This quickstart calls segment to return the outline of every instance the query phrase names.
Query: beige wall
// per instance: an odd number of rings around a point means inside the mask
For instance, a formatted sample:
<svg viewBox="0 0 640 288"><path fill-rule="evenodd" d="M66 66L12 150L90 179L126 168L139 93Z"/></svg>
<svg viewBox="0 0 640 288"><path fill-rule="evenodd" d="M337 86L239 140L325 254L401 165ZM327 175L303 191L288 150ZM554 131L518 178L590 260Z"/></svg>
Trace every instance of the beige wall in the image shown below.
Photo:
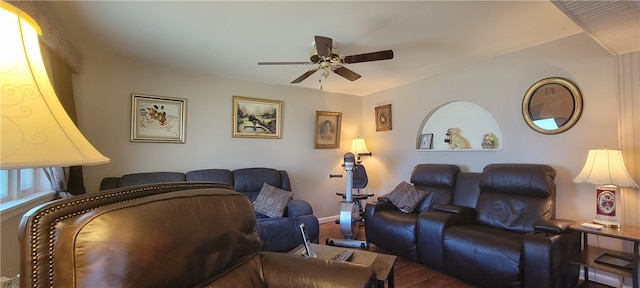
<svg viewBox="0 0 640 288"><path fill-rule="evenodd" d="M364 160L370 174L375 173L369 186L377 193L389 192L400 180L408 180L412 167L419 163L451 163L458 164L468 171L481 171L486 164L504 162L546 163L557 169L557 217L570 219L589 218L595 214L595 198L593 185L571 183L573 179L581 169L589 148L618 147L617 126L618 105L617 100L617 75L616 58L608 53L586 35L579 34L458 70L416 83L367 96L363 100L363 132L375 157ZM433 109L452 100L464 100L473 102L483 107L493 114L501 128L503 150L488 152L415 152L416 136L425 116ZM521 112L522 99L527 89L538 80L555 76L572 80L583 93L584 111L576 126L564 133L553 135L540 134L529 128L524 121ZM390 103L393 108L393 131L375 132L372 115L375 106ZM481 139L469 139L476 142ZM458 117L465 117L463 112Z"/></svg>
<svg viewBox="0 0 640 288"><path fill-rule="evenodd" d="M329 217L337 214L335 192L343 190L343 180L328 179L328 173L341 173L340 160L352 137L363 135L375 156L364 158L370 176L369 193L384 194L402 180L407 180L413 166L419 163L455 163L470 171L479 171L490 162L526 162L551 164L558 172L558 216L566 218L590 218L595 210L592 184L575 184L571 181L583 164L589 148L618 147L617 124L618 105L617 98L618 85L616 59L586 35L580 34L418 82L364 97L331 94L315 90L297 89L289 85L275 86L190 74L148 66L92 49L92 54L84 54L82 72L74 80L80 127L91 142L113 161L109 164L84 168L88 191L95 191L101 178L135 172L154 171L185 171L204 168L237 168L259 166L273 167L289 171L296 196L311 203L318 217ZM416 134L427 113L435 107L454 100L468 100L482 106L494 115L502 129L504 147L502 151L486 152L415 152ZM564 133L556 135L542 135L529 128L521 118L521 99L530 85L543 78L553 76L565 77L575 82L582 92L584 99L584 113L575 127ZM130 143L130 93L139 93L188 98L187 144ZM231 138L231 98L235 95L284 100L283 139L277 140ZM316 110L344 112L341 150L313 150L313 127ZM372 116L375 106L389 103L393 106L393 131L376 132Z"/></svg>
<svg viewBox="0 0 640 288"><path fill-rule="evenodd" d="M350 139L360 134L361 97L324 93L320 91L298 89L284 86L273 86L190 74L153 67L107 55L93 54L84 59L81 74L74 79L80 129L99 151L111 159L111 163L97 166L85 167L85 181L88 191L96 191L102 178L108 176L119 176L127 173L157 171L187 171L196 169L215 168L235 169L249 167L269 167L287 170L290 175L296 198L303 199L315 204L314 208L319 217L325 217L336 213L335 208L339 200L335 193L341 191L342 180L329 180L329 173L339 173L339 161L350 145ZM187 98L186 144L178 144L130 142L131 93L138 93L183 98ZM282 139L231 138L232 98L235 95L283 101ZM342 112L342 133L340 149L314 149L315 111L327 111Z"/></svg>
<svg viewBox="0 0 640 288"><path fill-rule="evenodd" d="M592 184L575 184L571 181L583 164L589 148L618 147L617 126L617 72L616 59L588 37L580 34L418 82L364 97L331 94L315 90L296 89L290 86L274 86L185 73L149 66L104 53L85 54L81 74L74 78L80 128L94 145L113 161L109 164L84 168L88 191L95 191L103 177L135 172L158 171L184 171L206 168L237 168L258 166L273 167L287 170L290 174L296 197L310 202L319 218L337 215L335 192L343 190L343 179L329 179L328 174L341 172L341 158L353 137L363 135L374 156L364 158L370 180L367 192L379 195L386 193L402 180L407 180L414 165L420 163L455 163L470 171L480 171L487 163L504 162L548 163L558 170L558 217L575 219L592 217L595 205ZM453 100L467 100L482 106L494 115L502 130L504 147L502 151L482 152L415 152L416 134L427 113L436 107ZM565 77L575 82L582 92L584 99L584 111L580 120L574 128L557 135L542 135L529 128L521 118L521 101L525 92L535 81L552 76ZM138 93L188 98L187 144L130 143L130 93ZM283 138L278 140L231 138L231 98L237 95L280 100L284 102ZM341 149L313 150L313 130L316 110L344 112ZM373 116L375 106L392 103L393 131L376 132Z"/></svg>

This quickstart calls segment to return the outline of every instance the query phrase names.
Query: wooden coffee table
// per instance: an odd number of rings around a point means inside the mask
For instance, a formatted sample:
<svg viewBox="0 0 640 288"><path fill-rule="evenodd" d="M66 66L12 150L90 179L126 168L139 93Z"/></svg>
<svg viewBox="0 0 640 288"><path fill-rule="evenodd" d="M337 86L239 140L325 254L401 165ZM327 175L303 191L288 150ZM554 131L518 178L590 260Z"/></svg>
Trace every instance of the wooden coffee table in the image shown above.
<svg viewBox="0 0 640 288"><path fill-rule="evenodd" d="M384 287L386 281L389 288L394 288L394 267L397 257L393 255L382 254L373 252L356 249L315 244L313 242L311 245L313 251L319 259L330 260L335 256L345 250L350 250L354 251L354 254L349 262L371 266L375 270L378 283L378 287ZM304 250L303 244L288 252L291 254L296 254L301 255Z"/></svg>

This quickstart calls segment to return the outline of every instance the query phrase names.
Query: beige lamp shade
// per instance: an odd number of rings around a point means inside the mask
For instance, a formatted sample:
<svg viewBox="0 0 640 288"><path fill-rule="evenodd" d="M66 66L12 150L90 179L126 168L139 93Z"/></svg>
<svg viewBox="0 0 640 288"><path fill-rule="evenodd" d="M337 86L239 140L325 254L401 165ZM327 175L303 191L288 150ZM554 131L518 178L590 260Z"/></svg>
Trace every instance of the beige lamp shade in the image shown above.
<svg viewBox="0 0 640 288"><path fill-rule="evenodd" d="M58 99L48 78L42 58L38 41L39 27L30 16L1 0L0 5L0 84L1 95L0 104L0 169L8 169L101 164L111 161L92 146L77 128L65 111Z"/></svg>
<svg viewBox="0 0 640 288"><path fill-rule="evenodd" d="M637 185L628 173L624 164L621 151L608 149L593 149L589 150L587 159L581 172L572 180L577 183L586 182L597 185L614 185L620 187L637 187Z"/></svg>
<svg viewBox="0 0 640 288"><path fill-rule="evenodd" d="M351 148L351 152L355 154L356 155L369 154L365 141L363 138L354 138L352 141Z"/></svg>

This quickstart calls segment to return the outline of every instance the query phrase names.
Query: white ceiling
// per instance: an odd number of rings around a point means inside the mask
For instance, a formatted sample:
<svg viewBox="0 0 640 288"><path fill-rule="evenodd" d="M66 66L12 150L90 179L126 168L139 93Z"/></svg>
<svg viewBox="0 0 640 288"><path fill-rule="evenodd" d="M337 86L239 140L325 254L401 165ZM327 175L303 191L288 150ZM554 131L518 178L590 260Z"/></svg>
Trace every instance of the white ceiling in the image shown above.
<svg viewBox="0 0 640 288"><path fill-rule="evenodd" d="M314 35L328 36L337 42L342 56L392 49L396 56L391 60L351 64L345 66L363 76L353 83L333 73L322 82L323 90L354 95L365 95L433 76L466 65L483 61L584 31L553 4L546 1L420 1L402 2L360 1L348 2L328 1L242 2L200 1L196 2L174 1L80 1L60 2L55 1L46 3L63 30L71 30L94 37L105 47L132 58L168 68L210 74L228 78L282 85L319 89L319 71L299 84L288 84L312 67L303 65L281 66L257 66L258 61L307 61L313 44Z"/></svg>

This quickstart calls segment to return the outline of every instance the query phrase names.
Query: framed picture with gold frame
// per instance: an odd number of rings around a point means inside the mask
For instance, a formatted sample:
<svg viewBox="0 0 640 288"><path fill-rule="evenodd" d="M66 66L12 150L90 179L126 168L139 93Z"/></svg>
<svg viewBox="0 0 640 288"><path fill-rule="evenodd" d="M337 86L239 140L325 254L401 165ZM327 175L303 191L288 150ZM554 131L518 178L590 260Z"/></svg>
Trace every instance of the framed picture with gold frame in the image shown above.
<svg viewBox="0 0 640 288"><path fill-rule="evenodd" d="M132 94L131 142L152 142L175 143L185 143L186 99L150 95L136 94Z"/></svg>
<svg viewBox="0 0 640 288"><path fill-rule="evenodd" d="M340 142L340 134L342 113L340 112L316 111L314 146L315 149L335 149L339 148Z"/></svg>
<svg viewBox="0 0 640 288"><path fill-rule="evenodd" d="M376 121L375 119L376 127L376 131L383 131L392 130L392 121L391 104L386 104L388 105L379 106L375 108L375 113Z"/></svg>
<svg viewBox="0 0 640 288"><path fill-rule="evenodd" d="M282 127L282 101L237 96L233 96L232 113L232 137L243 138L263 138L280 139Z"/></svg>

